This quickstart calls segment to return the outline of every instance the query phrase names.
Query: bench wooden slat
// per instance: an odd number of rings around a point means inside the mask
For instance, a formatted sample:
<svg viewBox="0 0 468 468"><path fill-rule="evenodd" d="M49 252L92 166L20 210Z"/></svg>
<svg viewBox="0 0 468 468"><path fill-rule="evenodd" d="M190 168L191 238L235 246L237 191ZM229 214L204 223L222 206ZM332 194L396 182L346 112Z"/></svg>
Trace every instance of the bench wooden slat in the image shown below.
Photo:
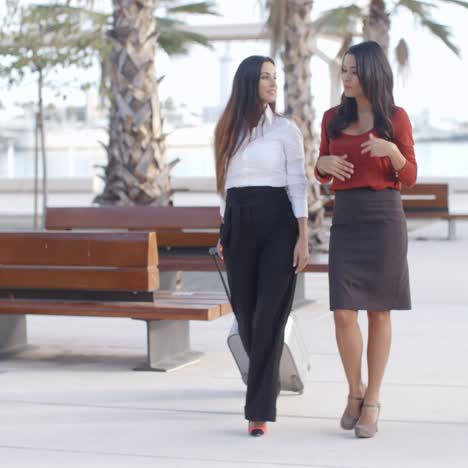
<svg viewBox="0 0 468 468"><path fill-rule="evenodd" d="M406 217L411 218L426 218L449 219L449 195L448 184L436 184L422 183L410 188L403 186L401 190L402 204ZM333 211L334 197L332 192L331 199L325 205L326 214L331 216ZM326 190L322 185L321 193L325 196Z"/></svg>
<svg viewBox="0 0 468 468"><path fill-rule="evenodd" d="M166 290L160 290L156 291L154 296L156 300L162 300L181 301L185 302L189 301L192 302L196 301L197 302L206 301L210 302L227 301L226 296L224 292L198 292L184 291L176 290L178 291Z"/></svg>
<svg viewBox="0 0 468 468"><path fill-rule="evenodd" d="M448 184L424 184L420 183L411 188L405 187L403 186L401 190L403 207L404 207L405 211L414 211L415 209L424 210L438 210L448 212L448 203L449 199Z"/></svg>
<svg viewBox="0 0 468 468"><path fill-rule="evenodd" d="M447 218L449 219L458 220L468 220L468 214L456 213L450 213Z"/></svg>
<svg viewBox="0 0 468 468"><path fill-rule="evenodd" d="M160 255L159 271L191 271L210 272L217 271L213 259L207 255L193 256L181 256L179 259L177 255L169 256ZM312 256L310 261L305 270L307 272L328 272L328 264L326 255L321 255L317 256ZM224 272L225 269L224 264L221 260L219 263L220 267Z"/></svg>
<svg viewBox="0 0 468 468"><path fill-rule="evenodd" d="M153 230L157 232L159 248L168 246L173 247L192 247L205 248L207 249L217 244L219 235L218 230L211 232L201 232L179 231L165 231L154 227Z"/></svg>
<svg viewBox="0 0 468 468"><path fill-rule="evenodd" d="M202 298L209 298L216 301L225 297L225 293L216 291L187 291L182 289L180 290L160 290L155 293L157 298L163 298L170 297L176 299L181 297Z"/></svg>
<svg viewBox="0 0 468 468"><path fill-rule="evenodd" d="M157 301L157 307L160 311L160 309L165 308L168 310L177 310L178 312L185 311L189 311L190 314L194 310L209 310L213 313L215 313L213 307L216 307L216 318L231 312L231 309L228 303L222 305L215 303L194 303L194 304L186 302L175 302Z"/></svg>
<svg viewBox="0 0 468 468"><path fill-rule="evenodd" d="M152 291L159 287L159 277L157 268L120 268L112 269L108 268L60 267L51 268L43 267L22 266L16 267L0 266L0 282L1 288L47 289L92 290Z"/></svg>
<svg viewBox="0 0 468 468"><path fill-rule="evenodd" d="M221 221L219 210L215 207L166 207L144 206L118 207L111 206L109 207L65 207L47 208L46 217L46 229L50 230L75 229L126 229L131 228L137 230L148 230L152 231L162 229L208 229L219 226Z"/></svg>
<svg viewBox="0 0 468 468"><path fill-rule="evenodd" d="M52 232L40 233L36 232L22 233L0 233L0 264L16 265L79 266L104 267L144 267L149 266L157 268L158 254L156 247L156 235L152 232L135 232L117 233L89 233L85 235L78 233L56 233Z"/></svg>
<svg viewBox="0 0 468 468"><path fill-rule="evenodd" d="M164 306L178 308L176 307L185 308L200 307L198 308L210 307L214 304L218 304L219 301L198 300L193 301L181 300L166 300L162 299L156 301L159 307ZM221 302L228 301L226 297L221 300Z"/></svg>
<svg viewBox="0 0 468 468"><path fill-rule="evenodd" d="M412 210L405 210L405 217L408 219L448 219L452 216L450 214L444 211L432 210L416 210L410 209Z"/></svg>
<svg viewBox="0 0 468 468"><path fill-rule="evenodd" d="M159 287L159 276L157 266L158 257L155 233L146 232L136 233L48 233L32 232L26 233L0 233L0 288L87 290L141 291L151 291Z"/></svg>
<svg viewBox="0 0 468 468"><path fill-rule="evenodd" d="M169 304L178 305L188 305L186 304L201 306L208 304L219 304L222 315L230 313L231 308L225 293L223 292L203 292L181 291L155 291L155 303L169 305Z"/></svg>
<svg viewBox="0 0 468 468"><path fill-rule="evenodd" d="M171 304L167 299L160 302L148 303L138 302L134 303L128 302L88 302L41 300L16 300L0 299L0 313L17 314L55 315L74 316L117 317L123 317L146 320L213 320L231 312L227 303L221 304L215 302L203 305L198 304L192 305L188 302L182 308L180 304Z"/></svg>

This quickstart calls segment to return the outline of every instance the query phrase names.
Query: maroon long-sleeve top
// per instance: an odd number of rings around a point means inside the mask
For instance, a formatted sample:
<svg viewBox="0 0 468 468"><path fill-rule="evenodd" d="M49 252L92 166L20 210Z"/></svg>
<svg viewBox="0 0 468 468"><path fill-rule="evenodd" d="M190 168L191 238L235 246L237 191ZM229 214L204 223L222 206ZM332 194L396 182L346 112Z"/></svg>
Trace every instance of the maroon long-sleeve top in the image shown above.
<svg viewBox="0 0 468 468"><path fill-rule="evenodd" d="M379 137L374 128L360 135L350 135L342 132L337 138L330 138L327 131L328 125L338 109L335 107L325 112L322 121L319 157L326 157L330 155L348 155L347 161L354 163L354 172L349 180L341 181L331 176L322 177L315 167L315 176L322 183L328 183L333 179L331 190L342 190L367 187L377 190L388 188L400 190L402 184L409 187L416 183L417 169L411 123L407 114L403 108L397 106L392 117L393 135L392 139L406 160L404 167L399 171L395 171L388 157L371 157L369 153L361 153L361 144L368 140L371 132L375 137Z"/></svg>

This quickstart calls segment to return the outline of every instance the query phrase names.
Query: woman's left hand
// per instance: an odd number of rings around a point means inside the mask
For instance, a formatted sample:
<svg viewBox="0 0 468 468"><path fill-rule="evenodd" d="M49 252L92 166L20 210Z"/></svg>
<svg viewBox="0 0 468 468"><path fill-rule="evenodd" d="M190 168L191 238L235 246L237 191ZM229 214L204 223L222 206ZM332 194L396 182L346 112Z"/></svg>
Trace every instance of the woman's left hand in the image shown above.
<svg viewBox="0 0 468 468"><path fill-rule="evenodd" d="M293 266L295 269L295 273L298 273L304 270L307 265L309 261L309 257L308 240L306 236L300 236L297 241L295 246L293 260Z"/></svg>
<svg viewBox="0 0 468 468"><path fill-rule="evenodd" d="M362 154L366 153L370 153L370 157L383 157L390 156L390 154L393 150L394 145L392 142L376 137L371 133L368 140L361 144L361 152Z"/></svg>

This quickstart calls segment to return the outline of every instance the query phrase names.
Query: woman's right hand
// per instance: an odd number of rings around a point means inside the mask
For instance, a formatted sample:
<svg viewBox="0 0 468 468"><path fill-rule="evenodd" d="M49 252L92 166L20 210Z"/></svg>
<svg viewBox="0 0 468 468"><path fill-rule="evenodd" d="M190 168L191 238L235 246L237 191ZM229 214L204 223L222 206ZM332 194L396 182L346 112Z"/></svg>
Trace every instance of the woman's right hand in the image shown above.
<svg viewBox="0 0 468 468"><path fill-rule="evenodd" d="M346 154L342 156L331 155L319 157L316 164L317 169L320 175L324 176L329 175L342 181L345 181L345 179L350 179L354 171L354 165L346 160L349 155Z"/></svg>
<svg viewBox="0 0 468 468"><path fill-rule="evenodd" d="M217 243L216 249L217 249L218 256L223 260L224 260L223 253L223 247L221 243L220 238Z"/></svg>

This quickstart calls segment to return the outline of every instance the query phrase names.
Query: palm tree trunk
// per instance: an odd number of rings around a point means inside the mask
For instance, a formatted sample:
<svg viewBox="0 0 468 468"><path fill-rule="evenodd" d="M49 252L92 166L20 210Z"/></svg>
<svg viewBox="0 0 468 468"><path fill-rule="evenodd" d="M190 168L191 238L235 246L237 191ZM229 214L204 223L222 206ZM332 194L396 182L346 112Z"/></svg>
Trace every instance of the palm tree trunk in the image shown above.
<svg viewBox="0 0 468 468"><path fill-rule="evenodd" d="M363 35L365 40L373 40L380 44L386 55L388 55L390 34L390 20L389 15L386 11L386 5L384 0L370 0L368 17L364 18Z"/></svg>
<svg viewBox="0 0 468 468"><path fill-rule="evenodd" d="M109 35L114 44L110 56L111 106L109 125L109 144L106 148L108 155L108 163L105 169L105 187L103 193L96 197L95 202L102 204L117 204L122 205L147 204L168 205L172 194L170 183L170 169L165 160L166 147L162 127L159 96L154 63L157 47L158 36L154 13L160 0L113 0L113 28Z"/></svg>
<svg viewBox="0 0 468 468"><path fill-rule="evenodd" d="M310 46L312 30L310 26L310 18L313 2L308 0L288 0L284 22L284 45L281 54L285 72L285 115L291 117L297 124L304 138L304 143L307 175L310 182L308 189L309 217L309 224L311 240L315 240L323 220L323 205L320 194L320 185L315 179L313 173L315 159L313 122L315 118L311 88L311 63L312 51Z"/></svg>

